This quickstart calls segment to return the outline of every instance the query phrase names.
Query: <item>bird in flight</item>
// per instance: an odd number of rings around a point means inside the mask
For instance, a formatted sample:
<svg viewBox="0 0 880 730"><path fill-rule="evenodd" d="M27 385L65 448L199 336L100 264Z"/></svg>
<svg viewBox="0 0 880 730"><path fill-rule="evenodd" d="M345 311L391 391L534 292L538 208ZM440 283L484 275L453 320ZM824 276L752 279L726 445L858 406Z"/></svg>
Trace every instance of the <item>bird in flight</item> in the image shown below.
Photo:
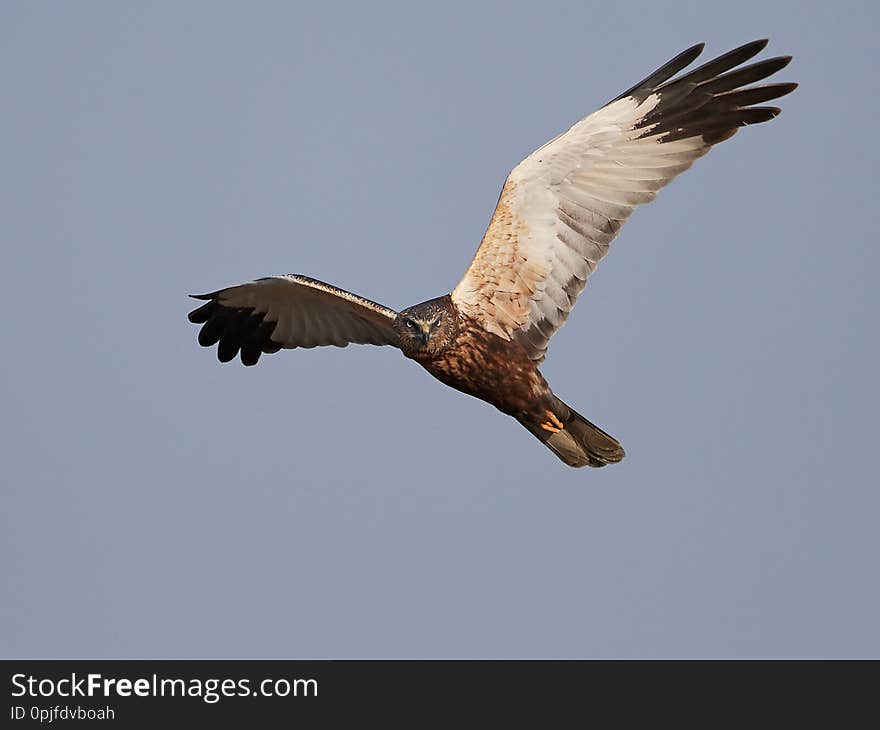
<svg viewBox="0 0 880 730"><path fill-rule="evenodd" d="M760 105L794 91L796 83L755 84L785 67L792 57L775 57L744 65L767 45L766 39L749 43L677 77L703 51L703 43L685 50L650 75L527 157L508 175L486 233L466 273L451 293L397 311L326 283L299 274L272 276L195 297L207 302L188 314L190 322L202 325L197 341L204 347L216 346L220 362L232 361L239 353L243 365L255 365L262 354L288 349L356 343L395 346L446 385L483 400L516 419L567 465L600 467L622 460L625 452L617 440L593 424L556 396L539 370L552 335L564 324L587 280L635 207L654 199L658 191L718 143L730 138L742 126L770 121L781 109Z"/></svg>

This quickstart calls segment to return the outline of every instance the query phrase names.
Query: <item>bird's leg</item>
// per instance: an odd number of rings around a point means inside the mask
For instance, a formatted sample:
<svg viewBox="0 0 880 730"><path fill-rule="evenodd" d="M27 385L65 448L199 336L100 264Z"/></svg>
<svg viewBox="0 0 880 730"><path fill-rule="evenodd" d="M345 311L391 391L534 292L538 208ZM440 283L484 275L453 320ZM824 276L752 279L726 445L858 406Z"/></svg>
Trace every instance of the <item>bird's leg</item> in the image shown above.
<svg viewBox="0 0 880 730"><path fill-rule="evenodd" d="M546 409L545 414L548 418L548 420L539 424L541 428L552 433L558 433L564 429L564 425L556 416L552 411Z"/></svg>

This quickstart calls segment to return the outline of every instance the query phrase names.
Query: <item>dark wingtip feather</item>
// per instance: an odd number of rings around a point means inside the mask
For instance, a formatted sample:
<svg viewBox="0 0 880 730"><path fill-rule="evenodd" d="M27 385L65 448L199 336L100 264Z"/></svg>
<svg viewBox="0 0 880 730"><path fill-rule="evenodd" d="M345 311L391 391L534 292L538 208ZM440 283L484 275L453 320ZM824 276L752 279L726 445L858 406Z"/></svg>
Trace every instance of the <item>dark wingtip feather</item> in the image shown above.
<svg viewBox="0 0 880 730"><path fill-rule="evenodd" d="M198 336L198 342L203 347L210 347L216 344L220 339L224 331L224 324L222 320L215 318L206 322L201 329Z"/></svg>
<svg viewBox="0 0 880 730"><path fill-rule="evenodd" d="M750 107L742 111L750 112L743 117L743 124L747 125L765 122L774 118L780 114L782 110L778 107Z"/></svg>
<svg viewBox="0 0 880 730"><path fill-rule="evenodd" d="M679 77L670 80L657 87L655 91L669 93L674 89L702 83L716 78L750 60L766 46L767 40L761 40L748 43L721 55L709 61Z"/></svg>
<svg viewBox="0 0 880 730"><path fill-rule="evenodd" d="M734 127L732 128L723 129L716 131L710 131L703 134L703 140L710 145L714 145L731 138L738 131L739 127Z"/></svg>
<svg viewBox="0 0 880 730"><path fill-rule="evenodd" d="M222 363L230 362L232 360L238 355L240 347L237 341L233 338L229 338L224 334L219 343L217 353L218 360Z"/></svg>
<svg viewBox="0 0 880 730"><path fill-rule="evenodd" d="M259 360L261 353L261 349L250 346L246 348L244 346L241 350L240 358L243 365L248 367L256 365Z"/></svg>
<svg viewBox="0 0 880 730"><path fill-rule="evenodd" d="M701 83L699 87L701 92L715 95L727 92L764 79L786 67L792 59L791 55L762 60L734 70Z"/></svg>
<svg viewBox="0 0 880 730"><path fill-rule="evenodd" d="M761 85L717 94L716 99L733 107L738 107L742 108L754 104L761 103L782 97L797 89L798 83L778 83Z"/></svg>
<svg viewBox="0 0 880 730"><path fill-rule="evenodd" d="M214 302L211 301L203 305L188 313L188 319L191 323L200 324L207 322L213 314L214 308Z"/></svg>
<svg viewBox="0 0 880 730"><path fill-rule="evenodd" d="M645 98L656 87L673 77L677 73L688 66L701 54L705 47L705 42L700 42L683 51L646 77L619 95L609 103L631 96Z"/></svg>
<svg viewBox="0 0 880 730"><path fill-rule="evenodd" d="M728 52L685 74L667 81L653 90L658 99L654 107L634 124L634 129L644 129L643 137L656 137L661 143L702 136L704 143L712 145L731 137L739 127L769 121L782 111L776 106L751 106L783 97L798 88L796 83L780 83L750 86L786 67L792 61L792 56L780 56L743 65L767 46L768 39L758 39Z"/></svg>
<svg viewBox="0 0 880 730"><path fill-rule="evenodd" d="M219 303L216 298L219 292L209 294L189 296L207 302L188 314L189 322L203 325L197 337L199 344L204 347L212 347L217 345L217 357L220 362L231 362L240 352L242 363L247 366L256 365L262 354L277 352L282 346L270 339L277 322L264 322L264 313L254 313L252 308L237 308L227 307Z"/></svg>
<svg viewBox="0 0 880 730"><path fill-rule="evenodd" d="M756 55L767 46L769 42L769 38L763 38L761 39L757 39L748 43L743 45L739 50L744 50L748 49L750 52L753 48L755 52L751 55Z"/></svg>
<svg viewBox="0 0 880 730"><path fill-rule="evenodd" d="M691 63L702 53L705 48L706 42L700 42L695 44L679 54L673 61L683 61L687 59L685 66Z"/></svg>

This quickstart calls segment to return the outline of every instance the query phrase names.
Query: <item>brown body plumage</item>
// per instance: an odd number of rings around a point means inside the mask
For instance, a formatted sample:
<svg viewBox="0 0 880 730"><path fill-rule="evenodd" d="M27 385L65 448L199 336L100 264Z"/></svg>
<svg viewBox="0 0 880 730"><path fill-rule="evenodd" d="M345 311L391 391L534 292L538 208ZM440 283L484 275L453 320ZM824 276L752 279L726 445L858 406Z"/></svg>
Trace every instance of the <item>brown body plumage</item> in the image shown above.
<svg viewBox="0 0 880 730"><path fill-rule="evenodd" d="M620 444L557 397L539 370L551 337L564 324L587 280L636 206L653 200L658 191L718 143L731 137L740 127L774 119L779 108L755 105L789 94L795 83L753 85L786 66L791 57L772 58L744 65L767 45L766 39L748 43L682 75L677 75L701 54L702 43L686 50L628 90L530 155L510 172L478 251L457 287L450 293L399 312L317 280L299 275L270 277L197 297L208 301L188 315L192 322L202 324L198 342L204 346L218 345L218 358L225 363L240 354L244 365L255 365L262 354L289 348L356 343L396 346L444 384L487 402L515 418L569 466L603 466L624 458Z"/></svg>
<svg viewBox="0 0 880 730"><path fill-rule="evenodd" d="M489 403L502 412L515 418L570 466L601 466L621 460L625 453L617 441L572 410L554 394L527 351L518 341L505 339L483 328L478 321L460 312L449 294L406 309L397 316L394 326L398 334L400 346L405 355L419 363L433 376L448 386Z"/></svg>
<svg viewBox="0 0 880 730"><path fill-rule="evenodd" d="M515 341L505 340L485 330L475 320L459 314L450 300L450 316L456 319L456 336L438 352L418 351L406 354L424 367L428 372L446 385L490 403L503 412L509 415L526 417L534 413L543 415L549 406L550 388L521 345Z"/></svg>

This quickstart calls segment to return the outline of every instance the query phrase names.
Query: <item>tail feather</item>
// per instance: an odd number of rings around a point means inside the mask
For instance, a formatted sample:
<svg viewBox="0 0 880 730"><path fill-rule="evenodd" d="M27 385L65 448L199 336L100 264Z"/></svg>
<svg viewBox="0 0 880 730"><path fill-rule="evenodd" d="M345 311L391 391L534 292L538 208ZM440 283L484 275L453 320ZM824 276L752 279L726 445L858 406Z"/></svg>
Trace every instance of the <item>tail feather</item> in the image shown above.
<svg viewBox="0 0 880 730"><path fill-rule="evenodd" d="M574 467L590 466L599 467L618 462L624 458L625 452L618 441L586 419L556 396L554 410L556 416L565 427L557 433L553 433L533 424L520 420L522 424L564 462L568 465Z"/></svg>

